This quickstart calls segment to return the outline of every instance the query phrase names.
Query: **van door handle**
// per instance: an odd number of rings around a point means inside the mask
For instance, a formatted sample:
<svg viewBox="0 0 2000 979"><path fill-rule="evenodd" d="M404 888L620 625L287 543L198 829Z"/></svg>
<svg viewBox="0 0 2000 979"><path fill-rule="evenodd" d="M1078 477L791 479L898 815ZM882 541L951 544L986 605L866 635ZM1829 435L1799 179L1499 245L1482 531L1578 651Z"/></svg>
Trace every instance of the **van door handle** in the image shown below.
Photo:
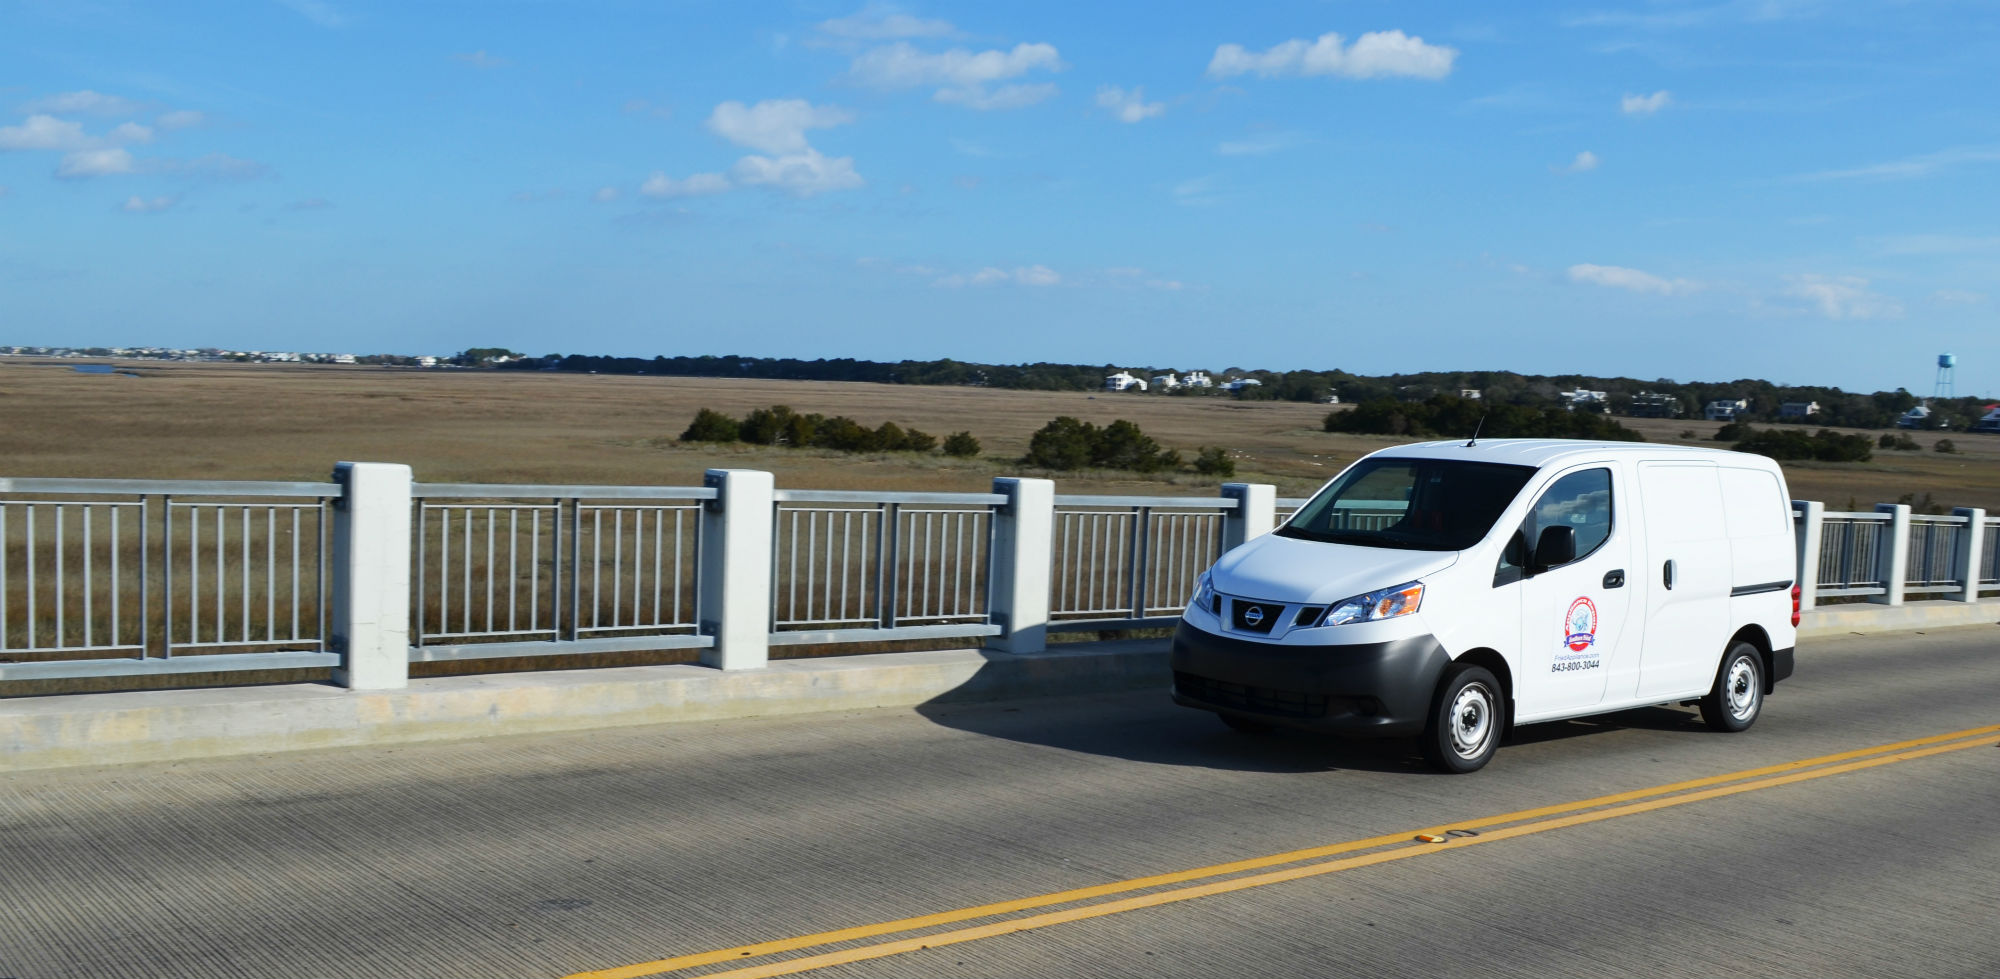
<svg viewBox="0 0 2000 979"><path fill-rule="evenodd" d="M1625 573L1623 568L1606 572L1602 581L1602 586L1607 589L1622 587L1625 583Z"/></svg>
<svg viewBox="0 0 2000 979"><path fill-rule="evenodd" d="M1676 566L1675 561L1670 559L1665 562L1662 575L1663 583L1666 589L1670 590L1674 587Z"/></svg>

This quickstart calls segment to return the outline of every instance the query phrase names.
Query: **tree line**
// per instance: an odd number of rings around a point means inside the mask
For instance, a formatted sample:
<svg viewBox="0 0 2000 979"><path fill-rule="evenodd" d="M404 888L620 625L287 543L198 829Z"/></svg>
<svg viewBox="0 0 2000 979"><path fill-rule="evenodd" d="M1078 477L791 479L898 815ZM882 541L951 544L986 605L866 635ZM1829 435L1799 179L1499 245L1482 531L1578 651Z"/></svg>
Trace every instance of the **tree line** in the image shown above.
<svg viewBox="0 0 2000 979"><path fill-rule="evenodd" d="M1605 402L1579 404L1579 410L1626 414L1637 394L1661 395L1671 399L1682 417L1698 417L1709 402L1743 400L1751 404L1740 419L1779 423L1781 404L1818 402L1819 412L1798 422L1814 426L1888 429L1921 399L1904 389L1860 394L1829 386L1781 385L1759 379L1701 382L1569 374L1538 375L1499 371L1429 372L1367 376L1336 369L1275 371L1231 366L1220 370L1182 365L1093 365L1041 362L1010 365L944 360L882 362L849 358L807 359L728 355L627 357L557 354L500 361L493 354L514 355L499 348L474 348L450 359L452 363L509 370L541 370L720 378L849 381L919 385L978 386L1020 390L1099 391L1108 375L1124 369L1144 377L1202 368L1215 378L1236 377L1260 382L1233 392L1185 388L1139 396L1220 396L1248 400L1323 402L1336 395L1346 404L1390 400L1414 403L1476 389L1486 404L1538 408L1563 405L1562 393L1578 389L1605 392ZM1931 409L1949 428L1966 429L1985 411L1982 398L1933 399Z"/></svg>

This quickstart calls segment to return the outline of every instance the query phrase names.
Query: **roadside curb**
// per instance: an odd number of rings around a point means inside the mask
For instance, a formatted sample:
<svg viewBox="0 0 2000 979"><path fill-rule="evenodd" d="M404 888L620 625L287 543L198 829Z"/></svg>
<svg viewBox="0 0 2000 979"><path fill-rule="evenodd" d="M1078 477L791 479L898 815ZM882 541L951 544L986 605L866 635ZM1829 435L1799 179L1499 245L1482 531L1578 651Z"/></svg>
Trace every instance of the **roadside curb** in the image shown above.
<svg viewBox="0 0 2000 979"><path fill-rule="evenodd" d="M1948 601L1915 601L1896 606L1873 604L1855 604L1817 607L1804 613L1798 631L1799 640L1859 634L1869 635L1921 629L2000 624L2000 600L1983 600L1978 602Z"/></svg>
<svg viewBox="0 0 2000 979"><path fill-rule="evenodd" d="M1019 654L973 649L874 654L773 661L767 669L726 672L692 664L430 678L393 691L358 691L318 684L65 695L0 701L0 772L176 760L360 745L374 745L944 703L1007 700L1164 687L1168 681L1167 642L1153 639L1076 644L1041 653Z"/></svg>

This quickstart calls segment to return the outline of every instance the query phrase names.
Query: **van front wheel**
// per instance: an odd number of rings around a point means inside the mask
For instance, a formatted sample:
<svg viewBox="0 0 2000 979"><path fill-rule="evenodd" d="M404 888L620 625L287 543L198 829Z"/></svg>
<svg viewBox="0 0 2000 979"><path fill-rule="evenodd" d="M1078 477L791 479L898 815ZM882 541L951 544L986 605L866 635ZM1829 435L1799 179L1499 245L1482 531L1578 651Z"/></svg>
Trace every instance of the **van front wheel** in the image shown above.
<svg viewBox="0 0 2000 979"><path fill-rule="evenodd" d="M1747 642L1738 642L1731 646L1722 661L1713 688L1700 702L1701 716L1711 729L1724 732L1737 732L1749 728L1760 714L1763 692L1763 663L1758 648Z"/></svg>
<svg viewBox="0 0 2000 979"><path fill-rule="evenodd" d="M1435 767L1446 772L1458 774L1473 772L1485 766L1496 750L1505 724L1499 683L1492 673L1483 667L1467 664L1455 664L1447 669L1440 683L1422 739L1423 756Z"/></svg>

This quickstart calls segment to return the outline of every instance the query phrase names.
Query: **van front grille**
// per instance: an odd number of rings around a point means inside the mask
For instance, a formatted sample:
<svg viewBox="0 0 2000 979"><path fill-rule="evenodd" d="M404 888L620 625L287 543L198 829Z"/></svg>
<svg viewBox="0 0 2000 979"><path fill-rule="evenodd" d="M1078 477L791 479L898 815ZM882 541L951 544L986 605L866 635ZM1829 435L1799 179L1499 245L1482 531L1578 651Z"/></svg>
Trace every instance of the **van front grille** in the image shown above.
<svg viewBox="0 0 2000 979"><path fill-rule="evenodd" d="M1311 694L1269 689L1227 682L1176 670L1174 675L1176 688L1182 695L1211 705L1247 712L1295 718L1317 718L1326 716L1331 698L1324 694Z"/></svg>

